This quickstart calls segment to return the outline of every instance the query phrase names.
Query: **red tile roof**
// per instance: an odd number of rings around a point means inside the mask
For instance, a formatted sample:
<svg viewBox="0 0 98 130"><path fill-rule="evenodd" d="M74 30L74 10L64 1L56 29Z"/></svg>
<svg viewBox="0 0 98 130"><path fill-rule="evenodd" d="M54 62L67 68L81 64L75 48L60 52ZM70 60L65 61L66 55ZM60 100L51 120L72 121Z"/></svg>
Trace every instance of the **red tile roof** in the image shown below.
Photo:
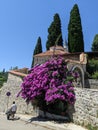
<svg viewBox="0 0 98 130"><path fill-rule="evenodd" d="M28 68L24 68L22 69L10 70L9 73L19 76L23 77L27 76Z"/></svg>
<svg viewBox="0 0 98 130"><path fill-rule="evenodd" d="M51 49L45 52L41 53L40 53L36 55L34 55L34 57L47 56L52 56L53 54L56 55L60 55L69 54L69 52L66 52L62 46L58 46L54 47L54 46L49 48Z"/></svg>
<svg viewBox="0 0 98 130"><path fill-rule="evenodd" d="M13 70L16 72L18 72L26 74L28 73L28 68L25 67L25 68Z"/></svg>

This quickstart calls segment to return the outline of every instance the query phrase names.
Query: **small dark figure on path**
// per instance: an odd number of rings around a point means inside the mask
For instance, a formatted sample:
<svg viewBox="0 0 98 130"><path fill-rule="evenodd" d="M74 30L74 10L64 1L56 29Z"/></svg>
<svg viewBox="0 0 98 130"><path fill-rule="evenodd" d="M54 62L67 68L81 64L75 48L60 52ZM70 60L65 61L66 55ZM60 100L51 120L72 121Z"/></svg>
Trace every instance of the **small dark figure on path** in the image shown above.
<svg viewBox="0 0 98 130"><path fill-rule="evenodd" d="M6 113L7 115L7 117L8 121L11 116L13 120L14 119L16 111L17 111L17 104L16 106L15 101L13 101L13 103L9 109L8 109Z"/></svg>
<svg viewBox="0 0 98 130"><path fill-rule="evenodd" d="M12 115L12 117L13 119L17 110L17 104L16 106L15 101L13 101L13 103L11 107Z"/></svg>

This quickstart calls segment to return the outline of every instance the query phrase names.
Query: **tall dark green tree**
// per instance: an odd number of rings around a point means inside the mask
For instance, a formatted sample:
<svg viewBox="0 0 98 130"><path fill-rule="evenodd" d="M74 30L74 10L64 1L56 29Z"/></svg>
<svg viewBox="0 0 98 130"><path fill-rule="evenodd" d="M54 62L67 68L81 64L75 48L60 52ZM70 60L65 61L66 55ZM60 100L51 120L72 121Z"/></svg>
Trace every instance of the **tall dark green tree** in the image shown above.
<svg viewBox="0 0 98 130"><path fill-rule="evenodd" d="M61 21L59 16L60 15L56 13L54 16L54 17L53 21L48 29L48 39L46 43L46 48L48 51L50 47L55 45L55 43L58 37L60 38L58 40L57 45L63 46L63 42L61 28ZM59 37L59 36L60 36L61 37Z"/></svg>
<svg viewBox="0 0 98 130"><path fill-rule="evenodd" d="M75 4L72 9L70 13L70 18L68 26L68 48L69 52L84 52L84 44L83 35L81 21L79 10L78 6L79 5Z"/></svg>
<svg viewBox="0 0 98 130"><path fill-rule="evenodd" d="M35 47L33 54L33 58L31 68L33 67L34 63L34 55L41 53L42 53L42 46L41 39L42 38L38 37L36 46Z"/></svg>
<svg viewBox="0 0 98 130"><path fill-rule="evenodd" d="M94 51L98 51L98 34L96 34L93 41L91 50Z"/></svg>

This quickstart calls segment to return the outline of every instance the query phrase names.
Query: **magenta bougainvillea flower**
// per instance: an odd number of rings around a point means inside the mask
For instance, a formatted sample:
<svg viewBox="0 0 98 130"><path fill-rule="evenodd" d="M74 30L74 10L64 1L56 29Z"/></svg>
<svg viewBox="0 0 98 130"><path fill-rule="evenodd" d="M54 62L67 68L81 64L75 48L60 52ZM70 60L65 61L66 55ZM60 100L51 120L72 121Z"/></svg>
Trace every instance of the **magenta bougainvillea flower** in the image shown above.
<svg viewBox="0 0 98 130"><path fill-rule="evenodd" d="M58 100L65 102L69 104L74 104L75 100L75 96L73 82L74 79L78 77L76 76L79 75L75 72L76 73L69 72L67 68L66 63L62 57L55 57L53 58L52 58L48 61L40 65L38 65L31 69L29 74L25 77L21 86L21 92L19 93L22 97L28 101L32 101L36 99L38 99L42 97L43 101L47 103L45 104L50 104L56 102Z"/></svg>

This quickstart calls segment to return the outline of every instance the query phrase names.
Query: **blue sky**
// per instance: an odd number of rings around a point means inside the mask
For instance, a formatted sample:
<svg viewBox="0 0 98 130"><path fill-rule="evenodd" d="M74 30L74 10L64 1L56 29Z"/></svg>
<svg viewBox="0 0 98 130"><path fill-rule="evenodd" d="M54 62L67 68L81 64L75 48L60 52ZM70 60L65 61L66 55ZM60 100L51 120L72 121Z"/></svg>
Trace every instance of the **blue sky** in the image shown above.
<svg viewBox="0 0 98 130"><path fill-rule="evenodd" d="M84 37L85 47L85 51L91 51L91 47L94 37L98 32L98 0L0 0L0 71L2 71L4 67L6 71L7 70L8 70L12 67L18 66L18 68L28 67L29 68L31 67L33 51L37 42L38 37L40 36L42 41L43 51L47 50L46 49L46 43L48 34L47 30L53 20L53 16L57 13L59 14L61 21L63 37L63 40L67 40L68 30L68 25L70 16L70 12L74 5L74 4L78 4L79 9L82 23L82 28Z"/></svg>

